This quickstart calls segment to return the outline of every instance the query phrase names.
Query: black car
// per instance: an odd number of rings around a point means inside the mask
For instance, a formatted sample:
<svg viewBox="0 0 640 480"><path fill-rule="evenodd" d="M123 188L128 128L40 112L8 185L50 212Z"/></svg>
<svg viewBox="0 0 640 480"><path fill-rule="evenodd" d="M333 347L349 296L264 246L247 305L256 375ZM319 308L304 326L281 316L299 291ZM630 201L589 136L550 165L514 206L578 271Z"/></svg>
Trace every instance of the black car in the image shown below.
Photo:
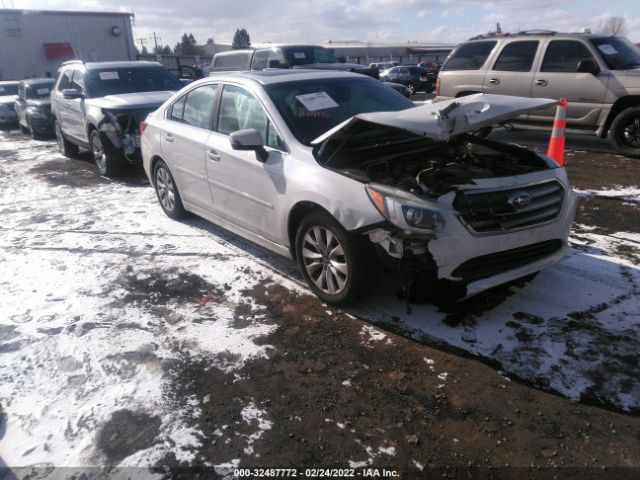
<svg viewBox="0 0 640 480"><path fill-rule="evenodd" d="M29 134L34 138L53 134L53 123L51 113L51 106L50 95L55 80L51 78L35 78L21 81L18 88L18 97L15 103L15 108L17 115L19 124L22 131Z"/></svg>
<svg viewBox="0 0 640 480"><path fill-rule="evenodd" d="M402 84L385 81L383 81L383 84L388 87L394 90L402 95L407 98L409 98L412 94L408 87Z"/></svg>
<svg viewBox="0 0 640 480"><path fill-rule="evenodd" d="M0 84L0 128L7 128L15 125L17 118L14 107L17 96L17 91L19 82L15 81L2 81Z"/></svg>
<svg viewBox="0 0 640 480"><path fill-rule="evenodd" d="M380 74L380 80L387 81L404 85L410 90L411 94L421 91L429 93L433 91L434 83L432 79L430 79L426 70L420 67L414 66L397 66L387 70Z"/></svg>

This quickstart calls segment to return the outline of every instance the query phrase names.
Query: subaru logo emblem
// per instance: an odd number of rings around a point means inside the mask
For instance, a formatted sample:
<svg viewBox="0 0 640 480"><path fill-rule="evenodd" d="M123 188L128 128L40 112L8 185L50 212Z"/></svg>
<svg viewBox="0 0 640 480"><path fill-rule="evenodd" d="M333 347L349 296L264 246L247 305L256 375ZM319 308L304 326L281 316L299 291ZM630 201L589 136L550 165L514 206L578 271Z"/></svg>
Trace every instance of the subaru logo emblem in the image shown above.
<svg viewBox="0 0 640 480"><path fill-rule="evenodd" d="M517 192L509 197L506 202L516 210L522 209L528 206L532 198L530 194L523 192Z"/></svg>

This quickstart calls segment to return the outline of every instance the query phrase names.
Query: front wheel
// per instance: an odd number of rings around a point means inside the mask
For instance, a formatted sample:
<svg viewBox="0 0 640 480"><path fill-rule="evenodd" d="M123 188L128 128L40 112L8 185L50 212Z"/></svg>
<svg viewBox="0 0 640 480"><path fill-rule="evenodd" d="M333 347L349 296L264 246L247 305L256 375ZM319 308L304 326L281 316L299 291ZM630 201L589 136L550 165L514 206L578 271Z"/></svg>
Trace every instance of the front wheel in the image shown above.
<svg viewBox="0 0 640 480"><path fill-rule="evenodd" d="M179 219L185 216L186 212L182 203L180 194L174 179L168 167L164 161L159 160L155 166L153 172L153 181L157 196L161 206L166 215L174 219Z"/></svg>
<svg viewBox="0 0 640 480"><path fill-rule="evenodd" d="M624 110L616 116L611 125L609 135L609 139L613 146L620 154L631 157L640 158L640 107L631 107Z"/></svg>
<svg viewBox="0 0 640 480"><path fill-rule="evenodd" d="M115 154L109 146L104 142L102 137L97 130L92 130L90 137L90 146L95 165L101 175L109 177L114 176L119 170L119 163Z"/></svg>
<svg viewBox="0 0 640 480"><path fill-rule="evenodd" d="M330 215L321 211L314 211L305 216L297 230L295 245L296 257L302 274L311 290L322 300L333 305L345 305L360 299L371 291L377 279L377 260L374 256L371 244L361 236L350 234Z"/></svg>
<svg viewBox="0 0 640 480"><path fill-rule="evenodd" d="M409 91L410 95L414 95L416 91L415 85L413 83L409 83L407 86L407 87Z"/></svg>
<svg viewBox="0 0 640 480"><path fill-rule="evenodd" d="M71 158L75 158L78 156L79 150L78 146L72 143L65 138L60 125L56 119L54 122L54 128L57 144L60 151L65 157Z"/></svg>

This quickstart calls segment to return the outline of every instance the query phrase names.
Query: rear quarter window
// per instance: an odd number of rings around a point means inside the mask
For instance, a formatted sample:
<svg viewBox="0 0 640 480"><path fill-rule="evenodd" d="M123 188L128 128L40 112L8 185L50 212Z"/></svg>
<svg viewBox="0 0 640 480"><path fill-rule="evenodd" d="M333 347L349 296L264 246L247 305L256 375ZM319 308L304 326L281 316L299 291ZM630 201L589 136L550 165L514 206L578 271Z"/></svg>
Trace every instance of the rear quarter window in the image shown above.
<svg viewBox="0 0 640 480"><path fill-rule="evenodd" d="M490 53L496 45L497 41L483 41L463 44L455 49L442 67L442 71L453 70L476 70L481 68L485 63Z"/></svg>

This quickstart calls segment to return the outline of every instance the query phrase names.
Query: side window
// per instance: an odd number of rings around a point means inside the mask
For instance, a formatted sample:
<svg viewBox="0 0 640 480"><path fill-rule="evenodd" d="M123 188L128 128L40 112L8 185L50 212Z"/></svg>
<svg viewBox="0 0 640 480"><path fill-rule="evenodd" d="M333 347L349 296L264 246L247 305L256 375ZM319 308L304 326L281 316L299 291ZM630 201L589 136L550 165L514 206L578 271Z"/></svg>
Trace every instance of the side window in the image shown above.
<svg viewBox="0 0 640 480"><path fill-rule="evenodd" d="M409 72L410 71L406 68L400 68L399 71L400 74L408 74Z"/></svg>
<svg viewBox="0 0 640 480"><path fill-rule="evenodd" d="M267 50L259 50L254 53L252 64L252 70L262 70L267 68L267 58L269 51Z"/></svg>
<svg viewBox="0 0 640 480"><path fill-rule="evenodd" d="M65 70L65 71L61 73L60 79L58 85L57 90L60 91L71 88L71 80L73 72L73 70Z"/></svg>
<svg viewBox="0 0 640 480"><path fill-rule="evenodd" d="M184 112L187 95L184 95L178 99L171 107L169 115L169 119L178 122L182 122L183 114Z"/></svg>
<svg viewBox="0 0 640 480"><path fill-rule="evenodd" d="M222 93L219 114L217 131L222 134L226 135L239 130L254 128L259 132L266 145L275 148L282 148L282 142L270 122L261 105L255 97L241 88L229 85L225 85Z"/></svg>
<svg viewBox="0 0 640 480"><path fill-rule="evenodd" d="M507 44L503 49L494 65L493 70L499 71L529 72L535 58L539 43L538 41L518 41Z"/></svg>
<svg viewBox="0 0 640 480"><path fill-rule="evenodd" d="M277 48L269 50L267 57L267 68L286 68L287 64L286 60L283 53L281 49Z"/></svg>
<svg viewBox="0 0 640 480"><path fill-rule="evenodd" d="M213 108L214 102L218 88L218 83L211 85L205 85L192 90L187 94L182 117L182 122L189 125L204 129L210 129Z"/></svg>
<svg viewBox="0 0 640 480"><path fill-rule="evenodd" d="M496 41L483 41L463 44L454 50L443 66L441 70L476 70L481 68L484 64L489 55L497 43Z"/></svg>
<svg viewBox="0 0 640 480"><path fill-rule="evenodd" d="M69 88L72 88L80 92L84 92L84 86L85 86L83 73L81 71L75 70L77 71L74 71L71 83L71 87Z"/></svg>
<svg viewBox="0 0 640 480"><path fill-rule="evenodd" d="M573 73L577 72L577 66L580 61L588 59L593 60L593 57L587 47L580 42L572 40L554 40L549 43L543 61L541 68L541 72L564 72Z"/></svg>

